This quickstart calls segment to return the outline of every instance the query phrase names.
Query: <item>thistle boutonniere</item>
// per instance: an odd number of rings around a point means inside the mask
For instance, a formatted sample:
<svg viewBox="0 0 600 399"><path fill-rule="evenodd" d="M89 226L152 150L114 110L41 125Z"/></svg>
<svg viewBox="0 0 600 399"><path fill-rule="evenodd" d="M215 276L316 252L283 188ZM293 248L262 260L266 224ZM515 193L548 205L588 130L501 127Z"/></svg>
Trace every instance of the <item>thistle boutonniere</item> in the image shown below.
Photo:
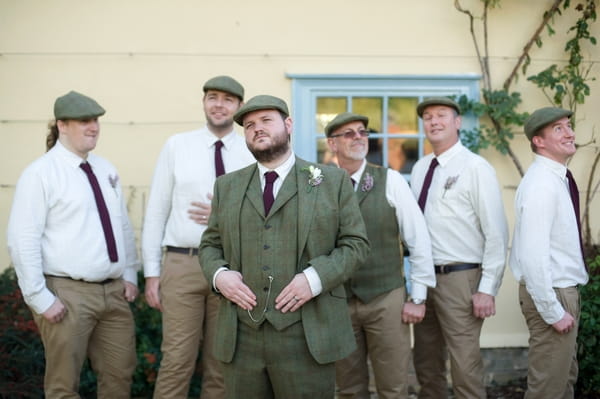
<svg viewBox="0 0 600 399"><path fill-rule="evenodd" d="M447 191L452 188L454 184L455 184L459 177L459 175L455 175L457 176L452 176L448 177L444 185L444 192L442 198L444 198Z"/></svg>
<svg viewBox="0 0 600 399"><path fill-rule="evenodd" d="M374 183L373 176L371 175L367 172L364 178L360 188L362 192L366 192L370 191L373 187Z"/></svg>
<svg viewBox="0 0 600 399"><path fill-rule="evenodd" d="M109 175L108 178L109 182L115 193L115 195L119 196L118 195L117 190L117 185L119 181L119 177L116 173L115 175Z"/></svg>
<svg viewBox="0 0 600 399"><path fill-rule="evenodd" d="M321 169L313 166L314 165L310 165L310 166L303 168L302 171L304 171L308 173L308 183L309 185L307 191L310 192L312 188L317 186L320 185L324 178Z"/></svg>

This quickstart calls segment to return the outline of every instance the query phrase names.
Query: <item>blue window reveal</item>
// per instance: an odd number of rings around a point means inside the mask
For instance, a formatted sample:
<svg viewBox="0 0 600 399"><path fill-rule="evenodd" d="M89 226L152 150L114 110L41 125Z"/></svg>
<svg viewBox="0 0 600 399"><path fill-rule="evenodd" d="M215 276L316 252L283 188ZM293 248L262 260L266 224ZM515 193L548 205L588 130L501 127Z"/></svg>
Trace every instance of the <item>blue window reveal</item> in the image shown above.
<svg viewBox="0 0 600 399"><path fill-rule="evenodd" d="M459 96L464 94L471 99L478 99L480 75L426 76L402 75L394 76L338 75L309 75L291 74L287 76L292 80L292 118L294 122L293 147L296 154L310 161L335 164L335 157L328 149L323 129L329 121L339 113L347 111L359 113L369 117L369 161L378 164L400 171L408 179L413 163L432 150L424 134L422 122L416 113L416 105L424 99L434 96ZM476 117L463 116L463 129L470 129L477 126Z"/></svg>

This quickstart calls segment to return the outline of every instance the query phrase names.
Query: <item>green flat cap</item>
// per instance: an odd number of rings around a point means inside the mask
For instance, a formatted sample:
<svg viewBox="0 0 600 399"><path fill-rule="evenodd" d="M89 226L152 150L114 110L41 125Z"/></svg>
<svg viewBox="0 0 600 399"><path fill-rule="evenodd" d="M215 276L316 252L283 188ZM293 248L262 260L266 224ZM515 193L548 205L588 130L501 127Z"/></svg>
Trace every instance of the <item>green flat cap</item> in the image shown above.
<svg viewBox="0 0 600 399"><path fill-rule="evenodd" d="M216 90L232 94L238 97L242 102L244 98L244 89L242 85L234 79L228 76L222 75L224 76L217 76L210 79L204 84L203 88L204 94L209 90Z"/></svg>
<svg viewBox="0 0 600 399"><path fill-rule="evenodd" d="M84 95L74 91L70 91L70 92L56 99L54 106L54 115L57 120L78 120L94 118L104 115L106 111L93 99Z"/></svg>
<svg viewBox="0 0 600 399"><path fill-rule="evenodd" d="M243 119L245 115L251 112L262 110L268 110L270 109L277 110L283 113L287 116L289 116L288 108L285 102L281 99L273 96L267 95L257 95L244 104L235 114L233 118L235 122L241 126L243 126Z"/></svg>
<svg viewBox="0 0 600 399"><path fill-rule="evenodd" d="M425 109L429 106L434 105L441 105L450 107L454 109L460 116L461 112L460 106L456 102L451 99L447 97L432 97L425 100L418 104L417 108L417 112L418 116L422 118L423 113Z"/></svg>
<svg viewBox="0 0 600 399"><path fill-rule="evenodd" d="M369 121L368 117L362 115L349 112L345 112L337 115L334 119L329 122L325 128L325 133L327 137L330 137L333 132L342 126L348 123L356 121L360 121L364 123L365 127L367 127Z"/></svg>
<svg viewBox="0 0 600 399"><path fill-rule="evenodd" d="M573 113L572 111L554 107L546 107L534 111L526 121L524 127L525 134L530 141L537 133L541 129L547 125L564 117L571 117Z"/></svg>

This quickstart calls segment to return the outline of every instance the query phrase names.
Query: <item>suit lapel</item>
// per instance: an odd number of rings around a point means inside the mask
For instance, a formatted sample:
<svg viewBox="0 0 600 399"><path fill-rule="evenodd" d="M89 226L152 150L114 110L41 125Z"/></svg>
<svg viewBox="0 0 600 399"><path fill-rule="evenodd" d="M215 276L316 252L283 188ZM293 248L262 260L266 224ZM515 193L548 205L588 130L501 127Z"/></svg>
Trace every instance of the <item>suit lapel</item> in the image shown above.
<svg viewBox="0 0 600 399"><path fill-rule="evenodd" d="M308 182L309 178L308 172L303 168L307 168L310 164L296 157L295 172L297 180L298 202L298 264L300 264L300 260L307 242L310 229L315 212L319 190L319 186L311 187Z"/></svg>

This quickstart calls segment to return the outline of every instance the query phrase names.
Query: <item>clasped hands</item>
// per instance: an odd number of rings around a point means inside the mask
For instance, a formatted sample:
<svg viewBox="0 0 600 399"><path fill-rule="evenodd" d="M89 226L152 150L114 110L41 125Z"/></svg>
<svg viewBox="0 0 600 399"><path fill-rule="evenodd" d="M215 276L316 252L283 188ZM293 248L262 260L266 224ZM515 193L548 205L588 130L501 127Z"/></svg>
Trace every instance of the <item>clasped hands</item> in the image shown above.
<svg viewBox="0 0 600 399"><path fill-rule="evenodd" d="M256 296L248 286L244 283L242 274L236 271L228 270L224 270L218 274L215 280L215 287L223 296L243 309L252 311L257 304L256 300ZM312 293L307 279L304 273L298 273L293 278L284 288L275 300L275 309L279 310L283 313L296 311L312 298Z"/></svg>

